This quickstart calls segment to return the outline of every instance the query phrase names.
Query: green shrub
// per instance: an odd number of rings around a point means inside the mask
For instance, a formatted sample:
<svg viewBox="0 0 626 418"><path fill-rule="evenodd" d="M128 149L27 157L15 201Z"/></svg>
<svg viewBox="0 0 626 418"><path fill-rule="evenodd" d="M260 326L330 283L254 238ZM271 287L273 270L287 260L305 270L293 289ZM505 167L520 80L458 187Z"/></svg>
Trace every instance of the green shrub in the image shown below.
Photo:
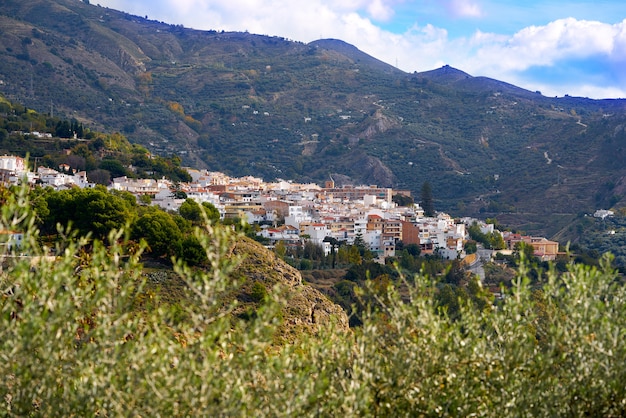
<svg viewBox="0 0 626 418"><path fill-rule="evenodd" d="M177 262L176 271L189 287L189 302L170 312L167 304L152 303L150 309L135 311L136 299L145 295L138 252L127 254L123 233L111 232L106 245L98 240L89 245L70 233L52 260L38 244L25 190L2 205L1 228L26 232L22 249L30 258L2 256L0 312L0 407L2 416L415 416L625 416L626 410L626 292L610 265L610 256L603 259L600 268L570 265L563 276L551 270L541 292L531 291L523 266L496 309L475 309L469 301L459 303L459 314L453 322L433 301L435 282L418 275L402 297L392 289L377 301L378 311L365 311L361 328L351 333L339 332L330 324L315 335L306 335L277 347L274 337L280 323L275 291L248 321L238 321L229 316L233 306L223 304L223 296L237 286L227 278L237 260L228 259L231 231L210 226L196 235L207 256L205 270L191 269Z"/></svg>
<svg viewBox="0 0 626 418"><path fill-rule="evenodd" d="M256 302L260 302L264 300L268 295L268 293L266 287L261 283L257 281L252 285L251 294L252 299Z"/></svg>

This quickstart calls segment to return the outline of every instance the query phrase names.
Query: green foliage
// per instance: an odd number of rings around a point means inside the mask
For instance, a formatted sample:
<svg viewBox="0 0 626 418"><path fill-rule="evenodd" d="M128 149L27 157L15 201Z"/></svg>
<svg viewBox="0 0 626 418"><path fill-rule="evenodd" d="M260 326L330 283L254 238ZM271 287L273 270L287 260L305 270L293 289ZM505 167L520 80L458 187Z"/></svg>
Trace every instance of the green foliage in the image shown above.
<svg viewBox="0 0 626 418"><path fill-rule="evenodd" d="M201 205L209 222L215 223L219 221L221 216L218 209L212 204L208 202L203 202L202 205Z"/></svg>
<svg viewBox="0 0 626 418"><path fill-rule="evenodd" d="M473 254L477 252L477 246L476 241L472 240L467 240L464 245L464 249L467 254Z"/></svg>
<svg viewBox="0 0 626 418"><path fill-rule="evenodd" d="M195 200L188 198L180 205L179 210L179 214L185 219L197 224L201 221L202 215L201 211L200 206Z"/></svg>
<svg viewBox="0 0 626 418"><path fill-rule="evenodd" d="M624 208L615 211L615 215L604 219L586 217L580 220L579 244L572 248L573 252L582 260L589 262L594 258L598 258L598 254L602 254L606 252L611 252L615 257L615 263L622 271L626 271L626 217Z"/></svg>
<svg viewBox="0 0 626 418"><path fill-rule="evenodd" d="M102 185L94 188L75 188L54 193L50 193L46 196L49 213L44 222L44 228L50 232L55 231L57 223L65 227L71 223L80 234L84 236L91 233L94 237L103 240L113 229L119 229L132 222L135 215L133 205L125 198L109 192Z"/></svg>
<svg viewBox="0 0 626 418"><path fill-rule="evenodd" d="M505 243L501 233L495 231L488 233L483 233L478 225L475 223L468 227L468 233L472 240L482 244L484 248L497 250L505 248Z"/></svg>
<svg viewBox="0 0 626 418"><path fill-rule="evenodd" d="M485 283L499 287L506 285L508 288L515 277L515 272L516 271L505 265L490 262L483 264L485 275Z"/></svg>
<svg viewBox="0 0 626 418"><path fill-rule="evenodd" d="M420 192L420 204L423 210L425 216L435 216L434 202L432 192L432 188L429 182L423 182Z"/></svg>
<svg viewBox="0 0 626 418"><path fill-rule="evenodd" d="M148 246L147 251L156 257L165 256L171 256L175 255L181 244L182 234L178 226L173 219L171 215L161 210L151 207L137 219L133 226L131 237L138 240L144 238Z"/></svg>
<svg viewBox="0 0 626 418"><path fill-rule="evenodd" d="M251 291L251 296L254 302L260 302L264 300L268 297L268 293L266 287L260 282L256 281L252 286Z"/></svg>
<svg viewBox="0 0 626 418"><path fill-rule="evenodd" d="M450 284L459 285L466 279L466 271L461 261L456 259L450 262L446 268L444 279L445 282Z"/></svg>
<svg viewBox="0 0 626 418"><path fill-rule="evenodd" d="M534 255L534 247L530 244L523 241L519 241L521 242L516 243L514 247L514 252L513 254L516 260L525 260L529 261L533 259Z"/></svg>
<svg viewBox="0 0 626 418"><path fill-rule="evenodd" d="M197 237L193 235L185 236L178 246L177 256L181 260L191 266L198 266L206 264L207 260L207 255L205 251Z"/></svg>
<svg viewBox="0 0 626 418"><path fill-rule="evenodd" d="M382 275L386 275L393 274L393 270L388 266L375 262L369 261L369 262L358 264L356 264L349 268L345 275L345 279L351 281L358 283L362 283L369 279L374 279Z"/></svg>
<svg viewBox="0 0 626 418"><path fill-rule="evenodd" d="M147 149L139 145L131 145L127 138L118 133L106 134L95 132L84 128L83 124L74 119L68 120L50 117L40 114L19 104L10 102L0 95L0 151L23 156L43 157L43 165L56 169L61 163L68 164L74 170L87 170L89 181L108 186L111 177L129 176L127 177L160 178L165 177L175 181L190 181L191 177L181 166L181 159L175 155L167 157L156 156L152 159ZM52 135L52 138L39 138L34 136L33 131ZM134 174L127 167L133 163L137 169ZM59 137L63 140L64 148L60 147ZM71 149L71 154L67 155L63 149ZM78 140L73 140L75 133Z"/></svg>
<svg viewBox="0 0 626 418"><path fill-rule="evenodd" d="M465 306L478 312L483 312L492 308L494 299L493 294L483 288L480 280L476 275L470 278L464 283L451 283L446 277L446 282L440 285L434 296L435 303L439 310L440 314L446 315L450 319L455 321L460 319L464 312L463 307Z"/></svg>
<svg viewBox="0 0 626 418"><path fill-rule="evenodd" d="M284 259L287 250L286 247L285 243L281 240L282 241L279 241L275 244L274 251L278 258L283 259Z"/></svg>
<svg viewBox="0 0 626 418"><path fill-rule="evenodd" d="M313 261L320 260L324 259L324 252L322 247L310 241L307 241L304 246L303 251L303 258Z"/></svg>
<svg viewBox="0 0 626 418"><path fill-rule="evenodd" d="M109 171L113 179L114 178L128 176L130 173L122 164L120 161L108 159L105 159L100 162L99 167L100 169Z"/></svg>
<svg viewBox="0 0 626 418"><path fill-rule="evenodd" d="M421 249L419 245L417 244L406 244L403 249L407 251L410 255L416 257L420 255L421 251Z"/></svg>
<svg viewBox="0 0 626 418"><path fill-rule="evenodd" d="M238 260L228 257L232 238L228 228L206 227L195 235L207 256L207 270L192 269L176 262L176 271L187 287L187 303L172 307L148 291L139 261L140 251L127 253L123 233L112 232L104 243L96 239L88 249L85 241L68 234L63 251L51 259L39 244L26 190L8 196L1 209L1 229L23 230L29 259L2 254L0 313L0 388L3 416L251 416L564 416L620 417L626 415L626 332L626 289L610 265L611 257L604 257L599 268L570 264L566 275L550 270L541 292L531 290L523 266L496 310L489 302L479 305L481 288L468 284L467 298L458 298L458 317L451 319L433 298L438 284L418 274L402 296L383 281L369 284L378 309L364 312L360 329L353 333L339 333L330 322L318 332L276 345L275 336L281 320L277 310L280 292L269 292L265 302L245 322L229 316L235 305L223 305L223 296L239 286L228 278ZM343 295L354 291L350 281L334 286ZM151 308L138 309L152 295Z"/></svg>
<svg viewBox="0 0 626 418"><path fill-rule="evenodd" d="M411 206L414 204L414 200L409 196L407 196L403 194L397 194L392 197L392 201L398 205L399 206Z"/></svg>

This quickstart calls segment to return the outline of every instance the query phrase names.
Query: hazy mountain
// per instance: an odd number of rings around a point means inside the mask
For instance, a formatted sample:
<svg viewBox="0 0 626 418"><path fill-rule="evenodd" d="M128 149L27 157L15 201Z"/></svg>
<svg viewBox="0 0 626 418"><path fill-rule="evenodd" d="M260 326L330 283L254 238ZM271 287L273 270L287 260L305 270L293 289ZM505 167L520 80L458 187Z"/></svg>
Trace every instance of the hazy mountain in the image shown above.
<svg viewBox="0 0 626 418"><path fill-rule="evenodd" d="M626 101L573 98L550 98L493 79L472 76L449 66L421 73L406 73L380 61L339 40L319 40L306 45L281 38L234 32L200 31L173 26L74 0L4 0L0 7L0 90L8 97L43 112L72 117L101 130L116 131L160 154L178 153L188 164L234 174L320 182L332 175L335 180L407 189L417 194L424 180L431 182L437 209L460 215L496 216L500 222L519 226L522 230L573 239L577 232L571 223L582 213L619 204L626 192Z"/></svg>

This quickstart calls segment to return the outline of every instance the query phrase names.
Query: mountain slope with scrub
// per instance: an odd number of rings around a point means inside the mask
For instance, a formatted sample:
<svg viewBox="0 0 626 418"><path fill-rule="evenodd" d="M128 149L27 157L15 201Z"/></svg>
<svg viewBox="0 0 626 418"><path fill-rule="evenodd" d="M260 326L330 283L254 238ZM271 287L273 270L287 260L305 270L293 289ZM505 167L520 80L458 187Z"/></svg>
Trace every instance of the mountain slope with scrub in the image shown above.
<svg viewBox="0 0 626 418"><path fill-rule="evenodd" d="M241 175L322 182L331 176L342 183L372 184L410 190L417 196L424 181L432 183L437 209L460 215L496 216L500 222L528 232L574 240L578 239L576 225L581 215L597 209L621 205L625 189L626 100L595 100L571 97L551 98L485 77L475 77L448 66L420 73L406 73L365 54L340 40L320 40L306 44L282 38L239 32L199 31L131 15L74 0L7 0L0 5L0 76L3 94L37 110L76 118L90 128L120 133L160 155L178 154L187 165Z"/></svg>

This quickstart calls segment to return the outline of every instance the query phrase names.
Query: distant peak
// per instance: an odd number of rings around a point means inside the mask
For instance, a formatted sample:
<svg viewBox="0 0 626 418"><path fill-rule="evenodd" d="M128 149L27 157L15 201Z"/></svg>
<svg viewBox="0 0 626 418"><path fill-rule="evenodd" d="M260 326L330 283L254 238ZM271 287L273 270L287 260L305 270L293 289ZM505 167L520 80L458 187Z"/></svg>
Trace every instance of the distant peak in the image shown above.
<svg viewBox="0 0 626 418"><path fill-rule="evenodd" d="M323 48L337 50L346 49L354 51L359 51L357 47L342 40L331 38L327 38L325 39L321 39L314 41L310 42L309 46L310 45Z"/></svg>
<svg viewBox="0 0 626 418"><path fill-rule="evenodd" d="M337 39L330 38L328 39L322 39L311 42L308 44L311 46L327 50L334 51L341 54L357 63L369 66L388 73L403 73L401 71L391 65L377 59L360 50L355 46L344 41Z"/></svg>
<svg viewBox="0 0 626 418"><path fill-rule="evenodd" d="M418 73L418 75L424 77L436 80L442 82L454 82L465 79L472 78L472 76L449 65L445 65L437 69Z"/></svg>

